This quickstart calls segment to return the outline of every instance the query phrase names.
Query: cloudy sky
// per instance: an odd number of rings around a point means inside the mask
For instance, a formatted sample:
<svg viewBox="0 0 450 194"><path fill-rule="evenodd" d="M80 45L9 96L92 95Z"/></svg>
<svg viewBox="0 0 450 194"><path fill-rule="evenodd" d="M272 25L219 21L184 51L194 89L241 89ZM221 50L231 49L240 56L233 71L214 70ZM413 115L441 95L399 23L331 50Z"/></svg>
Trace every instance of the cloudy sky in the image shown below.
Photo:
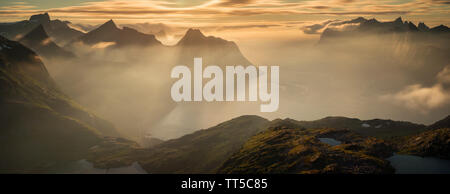
<svg viewBox="0 0 450 194"><path fill-rule="evenodd" d="M375 17L381 19L390 19L400 16L413 21L424 21L432 25L443 24L450 24L449 15L450 0L327 0L188 0L131 0L127 1L119 0L32 0L13 1L9 0L2 0L0 4L0 21L12 21L26 18L31 14L47 11L54 17L66 19L77 22L96 23L102 20L111 18L124 22L159 22L185 24L208 25L222 23L229 25L263 25L287 25L299 22L324 20L330 18L346 19L358 16Z"/></svg>

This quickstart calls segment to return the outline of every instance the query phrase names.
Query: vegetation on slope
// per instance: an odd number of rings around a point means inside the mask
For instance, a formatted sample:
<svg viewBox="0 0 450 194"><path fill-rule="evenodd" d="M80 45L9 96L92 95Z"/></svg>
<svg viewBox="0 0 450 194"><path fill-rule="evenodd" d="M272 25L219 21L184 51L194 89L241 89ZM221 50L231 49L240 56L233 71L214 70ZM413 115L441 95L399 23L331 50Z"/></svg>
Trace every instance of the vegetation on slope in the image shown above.
<svg viewBox="0 0 450 194"><path fill-rule="evenodd" d="M239 151L232 156L218 169L217 173L303 173L307 174L312 173L360 173L364 174L381 173L392 173L394 169L388 164L390 163L378 157L385 157L393 154L393 147L383 141L372 138L366 138L348 130L330 129L307 129L294 123L290 119L282 121L280 120L273 121L277 124L271 126L268 130L254 136L248 141L244 145ZM331 146L320 141L319 138L335 138L343 143L336 146Z"/></svg>

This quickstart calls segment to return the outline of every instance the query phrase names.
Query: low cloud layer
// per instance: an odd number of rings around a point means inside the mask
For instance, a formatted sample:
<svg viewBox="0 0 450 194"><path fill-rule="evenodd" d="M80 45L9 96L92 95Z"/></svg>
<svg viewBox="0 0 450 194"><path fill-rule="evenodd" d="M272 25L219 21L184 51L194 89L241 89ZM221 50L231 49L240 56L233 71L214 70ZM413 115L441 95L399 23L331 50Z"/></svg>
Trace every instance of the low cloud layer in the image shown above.
<svg viewBox="0 0 450 194"><path fill-rule="evenodd" d="M382 97L383 100L390 101L401 105L413 110L419 111L423 113L426 113L434 109L439 108L450 103L450 66L446 66L436 77L436 82L433 86L427 87L420 84L416 84L408 86L402 90L396 93L383 96Z"/></svg>

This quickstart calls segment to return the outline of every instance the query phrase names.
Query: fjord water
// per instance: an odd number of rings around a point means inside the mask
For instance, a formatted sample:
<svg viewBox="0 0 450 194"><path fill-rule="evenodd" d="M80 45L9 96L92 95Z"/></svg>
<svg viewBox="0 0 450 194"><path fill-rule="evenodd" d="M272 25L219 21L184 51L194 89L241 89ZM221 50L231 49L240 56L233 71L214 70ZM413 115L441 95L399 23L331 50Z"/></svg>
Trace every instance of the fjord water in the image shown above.
<svg viewBox="0 0 450 194"><path fill-rule="evenodd" d="M394 155L388 158L387 159L395 169L397 174L450 174L450 160L446 160L433 157L423 157L411 155L394 154ZM322 142L328 144L331 146L335 146L341 144L341 142L335 139L331 138L318 138Z"/></svg>
<svg viewBox="0 0 450 194"><path fill-rule="evenodd" d="M331 138L317 138L323 143L325 143L331 146L335 146L341 144L341 142L335 139Z"/></svg>
<svg viewBox="0 0 450 194"><path fill-rule="evenodd" d="M409 155L403 155L395 154L387 159L396 170L396 174L450 174L450 160L446 160L433 157L424 157Z"/></svg>

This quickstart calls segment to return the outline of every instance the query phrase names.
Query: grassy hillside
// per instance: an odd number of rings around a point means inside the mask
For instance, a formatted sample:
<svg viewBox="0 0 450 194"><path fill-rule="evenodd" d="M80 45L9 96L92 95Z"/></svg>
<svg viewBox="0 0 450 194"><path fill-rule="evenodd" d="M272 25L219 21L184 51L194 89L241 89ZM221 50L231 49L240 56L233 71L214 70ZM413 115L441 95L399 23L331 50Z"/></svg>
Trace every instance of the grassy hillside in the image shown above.
<svg viewBox="0 0 450 194"><path fill-rule="evenodd" d="M439 129L429 130L416 135L411 136L403 139L403 141L398 141L400 153L405 154L409 154L421 156L430 156L437 157L445 159L450 159L450 128Z"/></svg>
<svg viewBox="0 0 450 194"><path fill-rule="evenodd" d="M297 125L289 119L273 121L270 127L265 131L254 136L248 141L244 145L239 151L234 154L218 169L218 173L303 173L307 174L312 173L391 173L394 172L389 163L381 158L391 155L393 151L393 147L383 141L372 138L366 138L348 130L328 129L305 129L303 126ZM320 141L319 138L333 138L342 142L342 144L335 146L331 146Z"/></svg>

